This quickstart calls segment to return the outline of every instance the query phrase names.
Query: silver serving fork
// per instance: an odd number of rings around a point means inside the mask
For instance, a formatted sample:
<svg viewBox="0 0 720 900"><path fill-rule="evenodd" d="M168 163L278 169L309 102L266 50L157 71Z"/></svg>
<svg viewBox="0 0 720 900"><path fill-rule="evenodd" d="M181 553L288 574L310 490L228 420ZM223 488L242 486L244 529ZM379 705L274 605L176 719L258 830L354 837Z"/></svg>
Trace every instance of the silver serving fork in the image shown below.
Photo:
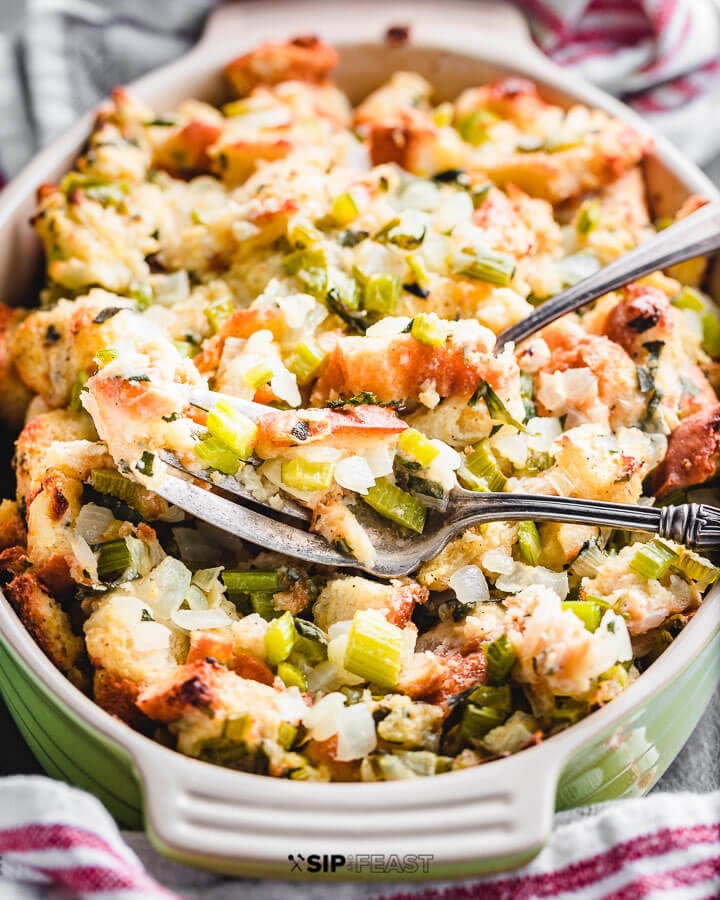
<svg viewBox="0 0 720 900"><path fill-rule="evenodd" d="M398 577L412 572L423 562L440 552L456 534L475 524L501 520L510 521L528 520L586 524L656 534L704 551L720 547L720 507L693 503L657 508L542 495L505 493L477 493L458 487L452 493L445 511L429 509L424 534L418 535L380 518L359 501L354 510L376 550L376 559L367 564L332 548L324 538L308 531L310 511L289 500L279 511L260 504L233 478L224 478L219 483L207 476L187 473L173 454L164 453L163 458L180 477L169 477L155 490L162 497L196 517L227 532L267 549L314 563L362 570L381 577ZM209 391L197 391L190 400L201 408L211 408L220 398L231 404L239 411L255 420L272 409L262 405ZM183 473L208 485L202 487L183 477Z"/></svg>
<svg viewBox="0 0 720 900"><path fill-rule="evenodd" d="M501 332L497 338L496 349L500 350L508 342L518 343L567 313L574 311L603 295L643 276L698 256L704 256L720 248L720 201L714 201L703 206L685 218L669 226L646 242L631 250L590 276L545 302L524 319Z"/></svg>
<svg viewBox="0 0 720 900"><path fill-rule="evenodd" d="M315 563L362 570L383 577L396 577L407 574L443 549L454 535L475 524L499 520L512 521L528 520L586 524L656 534L704 551L720 547L720 507L693 503L659 508L618 504L584 499L512 493L477 493L456 487L444 511L429 510L424 534L419 536L379 518L358 502L356 511L376 550L376 559L367 565L332 548L323 538L307 530L312 513L288 498L277 509L261 504L234 478L216 479L186 472L177 458L166 452L162 456L179 477L167 478L156 492L188 513L227 532L265 548ZM532 314L498 335L496 349L522 340L566 314L631 281L652 272L720 248L720 203L713 201L539 307ZM210 408L221 398L254 420L271 411L269 407L208 391L195 392L191 402L202 408Z"/></svg>

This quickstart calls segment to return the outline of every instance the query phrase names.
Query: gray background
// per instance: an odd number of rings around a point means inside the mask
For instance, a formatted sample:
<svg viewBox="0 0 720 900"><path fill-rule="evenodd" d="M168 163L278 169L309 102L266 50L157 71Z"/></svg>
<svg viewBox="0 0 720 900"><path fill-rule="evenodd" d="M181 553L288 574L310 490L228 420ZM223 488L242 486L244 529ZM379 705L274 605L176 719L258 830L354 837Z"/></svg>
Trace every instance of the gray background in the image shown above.
<svg viewBox="0 0 720 900"><path fill-rule="evenodd" d="M673 764L660 781L656 790L679 791L706 791L720 788L720 691L719 689L695 731ZM42 771L14 725L4 705L0 702L0 774L34 773ZM21 23L27 0L0 0L0 32L11 34L15 32ZM122 0L118 0L118 6L122 8Z"/></svg>

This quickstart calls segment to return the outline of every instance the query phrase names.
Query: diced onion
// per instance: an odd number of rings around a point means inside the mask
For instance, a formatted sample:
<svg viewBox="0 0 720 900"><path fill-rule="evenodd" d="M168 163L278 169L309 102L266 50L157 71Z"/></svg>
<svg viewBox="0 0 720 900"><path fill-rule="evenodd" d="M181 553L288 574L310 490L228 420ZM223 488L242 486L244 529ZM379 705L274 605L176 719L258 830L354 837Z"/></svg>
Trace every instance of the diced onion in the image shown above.
<svg viewBox="0 0 720 900"><path fill-rule="evenodd" d="M342 684L353 685L361 684L365 679L354 674L345 669L344 664L345 657L348 640L348 633L344 633L330 640L327 647L328 660L337 668L337 678Z"/></svg>
<svg viewBox="0 0 720 900"><path fill-rule="evenodd" d="M75 531L89 544L95 544L100 542L108 528L114 520L112 512L106 508L93 503L88 503L82 507L76 520Z"/></svg>
<svg viewBox="0 0 720 900"><path fill-rule="evenodd" d="M82 569L86 572L88 577L93 581L98 581L97 561L95 556L87 541L82 535L76 531L70 534L70 543L73 553Z"/></svg>
<svg viewBox="0 0 720 900"><path fill-rule="evenodd" d="M300 328L306 321L312 312L319 311L323 314L321 320L327 315L327 311L309 295L305 294L294 294L294 295L283 297L277 297L276 302L283 312L288 327L292 329Z"/></svg>
<svg viewBox="0 0 720 900"><path fill-rule="evenodd" d="M170 618L171 614L178 609L185 597L191 581L191 572L183 563L168 555L150 574L143 579L143 593L157 618L164 619Z"/></svg>
<svg viewBox="0 0 720 900"><path fill-rule="evenodd" d="M352 625L352 619L341 620L330 625L328 629L328 637L331 641L349 632Z"/></svg>
<svg viewBox="0 0 720 900"><path fill-rule="evenodd" d="M178 609L172 612L171 616L172 622L180 628L189 631L227 627L232 621L227 613L221 609Z"/></svg>
<svg viewBox="0 0 720 900"><path fill-rule="evenodd" d="M562 424L558 418L542 417L533 417L527 422L526 430L528 447L532 450L539 452L547 452L552 449L554 442L562 433Z"/></svg>
<svg viewBox="0 0 720 900"><path fill-rule="evenodd" d="M611 610L607 610L604 615L599 626L593 634L591 647L587 664L589 677L595 677L610 668L618 662L623 662L634 658L629 633L624 619Z"/></svg>
<svg viewBox="0 0 720 900"><path fill-rule="evenodd" d="M404 332L411 321L410 317L400 316L387 316L370 326L366 331L366 337L383 337L396 335Z"/></svg>
<svg viewBox="0 0 720 900"><path fill-rule="evenodd" d="M515 564L513 559L504 551L496 549L490 549L485 552L481 559L482 566L488 571L497 574L510 574L513 570Z"/></svg>
<svg viewBox="0 0 720 900"><path fill-rule="evenodd" d="M157 303L164 305L170 306L187 299L190 295L190 284L187 271L180 270L158 278L154 286L155 299Z"/></svg>
<svg viewBox="0 0 720 900"><path fill-rule="evenodd" d="M405 185L395 203L397 209L418 209L427 212L432 212L436 207L441 197L440 190L430 181L420 179L411 181Z"/></svg>
<svg viewBox="0 0 720 900"><path fill-rule="evenodd" d="M301 404L302 400L298 387L296 376L278 361L272 366L274 373L270 381L270 385L273 392L277 397L286 402L292 407L297 407Z"/></svg>
<svg viewBox="0 0 720 900"><path fill-rule="evenodd" d="M200 611L207 610L209 606L207 598L204 592L195 584L191 584L185 597L185 601L192 611Z"/></svg>
<svg viewBox="0 0 720 900"><path fill-rule="evenodd" d="M334 472L334 480L342 487L364 495L375 482L375 477L366 459L356 455L341 460L336 464Z"/></svg>
<svg viewBox="0 0 720 900"><path fill-rule="evenodd" d="M488 585L484 575L479 567L472 565L467 565L455 571L448 581L450 589L454 590L458 601L463 604L478 602L487 602L490 598Z"/></svg>
<svg viewBox="0 0 720 900"><path fill-rule="evenodd" d="M495 583L498 589L508 593L516 593L532 585L543 585L549 588L563 600L569 592L568 577L566 572L556 572L541 566L530 566L514 561L512 570L508 573L500 576Z"/></svg>
<svg viewBox="0 0 720 900"><path fill-rule="evenodd" d="M320 741L326 740L338 732L338 718L340 711L344 708L346 699L342 693L334 692L328 694L313 705L305 714L303 718L303 723L313 739Z"/></svg>
<svg viewBox="0 0 720 900"><path fill-rule="evenodd" d="M391 474L393 470L394 453L385 442L364 451L364 456L375 479Z"/></svg>
<svg viewBox="0 0 720 900"><path fill-rule="evenodd" d="M528 444L527 437L524 433L516 431L513 427L504 426L492 439L492 447L496 450L516 467L520 468L524 467L527 460L528 450Z"/></svg>
<svg viewBox="0 0 720 900"><path fill-rule="evenodd" d="M308 690L314 693L320 691L326 691L338 685L338 672L337 668L333 663L326 660L315 667L307 674L307 684Z"/></svg>
<svg viewBox="0 0 720 900"><path fill-rule="evenodd" d="M434 225L438 232L445 233L450 232L459 225L467 223L472 219L473 211L473 204L469 194L463 191L451 193L444 196L434 215Z"/></svg>
<svg viewBox="0 0 720 900"><path fill-rule="evenodd" d="M337 736L338 734L336 757L339 761L346 761L363 758L375 749L377 740L374 720L371 711L364 705L359 703L340 709L337 719Z"/></svg>

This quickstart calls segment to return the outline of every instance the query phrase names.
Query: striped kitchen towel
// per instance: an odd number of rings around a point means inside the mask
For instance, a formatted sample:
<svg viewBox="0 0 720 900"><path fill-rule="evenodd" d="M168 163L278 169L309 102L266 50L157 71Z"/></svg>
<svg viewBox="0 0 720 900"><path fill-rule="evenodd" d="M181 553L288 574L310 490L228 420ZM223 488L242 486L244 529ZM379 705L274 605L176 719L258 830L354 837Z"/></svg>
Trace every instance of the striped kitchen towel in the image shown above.
<svg viewBox="0 0 720 900"><path fill-rule="evenodd" d="M561 900L599 898L610 900L690 900L720 896L720 791L699 795L658 793L644 799L618 801L578 812L558 814L549 844L531 864L515 872L484 879L449 883L382 883L376 879L366 884L326 884L319 878L305 882L230 880L165 860L152 850L146 838L139 833L121 834L101 803L86 793L46 778L17 776L0 780L0 900L213 900L435 900L528 900L551 897Z"/></svg>
<svg viewBox="0 0 720 900"><path fill-rule="evenodd" d="M720 101L720 3L716 0L517 0L530 19L537 42L556 62L625 100L696 161L706 165L720 153L720 120L714 113Z"/></svg>

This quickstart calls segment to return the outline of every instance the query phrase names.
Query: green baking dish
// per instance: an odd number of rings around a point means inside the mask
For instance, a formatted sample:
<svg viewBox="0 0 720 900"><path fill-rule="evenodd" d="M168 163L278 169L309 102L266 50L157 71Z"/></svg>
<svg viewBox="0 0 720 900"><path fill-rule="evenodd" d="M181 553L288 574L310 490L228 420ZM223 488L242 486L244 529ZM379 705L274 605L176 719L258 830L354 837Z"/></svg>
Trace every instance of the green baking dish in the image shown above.
<svg viewBox="0 0 720 900"><path fill-rule="evenodd" d="M104 712L61 676L30 637L4 597L0 594L0 687L15 721L46 772L96 794L124 827L145 828L158 850L180 861L231 874L295 878L289 855L432 854L425 876L435 878L493 872L525 862L538 852L549 835L554 810L646 793L668 767L695 726L720 679L720 589L715 588L678 640L624 693L607 706L566 731L515 756L423 781L421 792L411 781L370 784L316 784L278 780L221 769L183 756L153 742ZM556 102L578 101L601 107L647 132L647 126L615 100L585 85L566 86L566 76L532 48L519 15L505 4L363 3L352 16L346 4L313 3L311 25L340 50L339 84L353 97L362 96L399 68L417 69L449 97L468 86L513 72L535 79ZM309 6L248 3L220 8L211 19L202 41L188 56L130 86L139 97L161 110L188 96L211 98L218 94L221 63L263 39L308 31ZM38 184L55 179L72 161L90 130L88 117L37 157L0 197L0 280L5 298L19 302L30 294L39 250L28 224ZM689 194L718 195L704 175L659 138L645 169L654 214L672 214ZM388 25L410 23L413 39L409 45L390 49L381 41ZM367 870L340 867L334 878L367 877Z"/></svg>

